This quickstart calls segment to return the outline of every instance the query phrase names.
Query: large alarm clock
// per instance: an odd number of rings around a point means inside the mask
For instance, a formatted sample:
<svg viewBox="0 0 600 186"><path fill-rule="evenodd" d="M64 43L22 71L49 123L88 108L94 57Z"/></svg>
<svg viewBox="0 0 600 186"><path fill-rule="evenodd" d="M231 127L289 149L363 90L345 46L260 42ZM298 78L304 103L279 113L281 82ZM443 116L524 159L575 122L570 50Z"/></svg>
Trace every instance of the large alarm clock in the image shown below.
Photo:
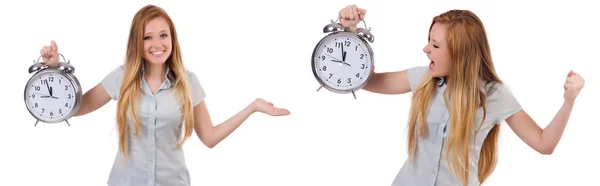
<svg viewBox="0 0 600 186"><path fill-rule="evenodd" d="M55 66L46 66L43 62L39 62L41 55L29 68L29 74L34 73L27 82L25 87L24 94L25 105L32 116L37 119L35 127L39 121L47 123L58 123L64 121L70 126L68 119L77 113L80 107L82 99L82 93L80 84L78 80L74 75L75 68L66 60L62 54L59 54L66 62L60 62Z"/></svg>
<svg viewBox="0 0 600 186"><path fill-rule="evenodd" d="M370 45L374 40L374 36L371 34L370 29L366 27L364 20L360 20L364 23L365 28L359 28L354 32L346 31L342 25L332 20L330 24L326 25L323 30L323 33L328 33L317 44L313 50L311 63L313 74L316 79L321 86L316 90L318 91L324 87L331 92L345 94L351 92L356 100L355 92L363 88L367 83L374 71L374 54Z"/></svg>

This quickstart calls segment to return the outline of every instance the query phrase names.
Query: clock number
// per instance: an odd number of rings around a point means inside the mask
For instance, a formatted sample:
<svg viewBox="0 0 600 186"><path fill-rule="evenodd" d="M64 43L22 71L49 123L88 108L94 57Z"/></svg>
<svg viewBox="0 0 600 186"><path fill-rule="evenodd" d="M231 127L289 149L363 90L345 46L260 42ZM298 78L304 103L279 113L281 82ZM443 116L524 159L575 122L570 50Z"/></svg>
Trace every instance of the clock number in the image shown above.
<svg viewBox="0 0 600 186"><path fill-rule="evenodd" d="M333 53L333 48L329 48L328 46L327 51L329 53Z"/></svg>
<svg viewBox="0 0 600 186"><path fill-rule="evenodd" d="M326 57L324 55L320 58L322 58L323 61Z"/></svg>
<svg viewBox="0 0 600 186"><path fill-rule="evenodd" d="M68 88L68 85L65 85L65 90L69 89Z"/></svg>
<svg viewBox="0 0 600 186"><path fill-rule="evenodd" d="M59 79L59 84L61 84L61 79Z"/></svg>
<svg viewBox="0 0 600 186"><path fill-rule="evenodd" d="M41 84L44 85L45 84L45 80L40 80Z"/></svg>
<svg viewBox="0 0 600 186"><path fill-rule="evenodd" d="M347 83L351 83L351 78L348 78Z"/></svg>
<svg viewBox="0 0 600 186"><path fill-rule="evenodd" d="M71 94L68 94L68 99L71 99L72 95L71 97Z"/></svg>
<svg viewBox="0 0 600 186"><path fill-rule="evenodd" d="M49 81L52 82L54 82L54 77L49 77Z"/></svg>
<svg viewBox="0 0 600 186"><path fill-rule="evenodd" d="M53 116L53 112L50 112L50 116Z"/></svg>
<svg viewBox="0 0 600 186"><path fill-rule="evenodd" d="M338 79L337 82L339 85L341 83L341 79Z"/></svg>
<svg viewBox="0 0 600 186"><path fill-rule="evenodd" d="M34 107L37 108L38 107L38 103L35 103Z"/></svg>
<svg viewBox="0 0 600 186"><path fill-rule="evenodd" d="M38 91L40 91L40 86L35 86L35 90Z"/></svg>
<svg viewBox="0 0 600 186"><path fill-rule="evenodd" d="M357 51L358 46L355 46L355 51Z"/></svg>
<svg viewBox="0 0 600 186"><path fill-rule="evenodd" d="M331 78L333 74L331 73L329 73L329 78Z"/></svg>
<svg viewBox="0 0 600 186"><path fill-rule="evenodd" d="M325 71L326 71L327 67L328 66L323 66L322 70Z"/></svg>
<svg viewBox="0 0 600 186"><path fill-rule="evenodd" d="M32 94L31 96L34 100L35 98L35 94Z"/></svg>
<svg viewBox="0 0 600 186"><path fill-rule="evenodd" d="M351 43L349 42L351 41L344 41L343 43L341 42L337 42L335 43L335 47L340 48L345 45L345 46L349 47Z"/></svg>
<svg viewBox="0 0 600 186"><path fill-rule="evenodd" d="M62 109L59 109L59 114L62 114Z"/></svg>
<svg viewBox="0 0 600 186"><path fill-rule="evenodd" d="M359 78L359 74L361 73L357 73L355 76L358 78Z"/></svg>
<svg viewBox="0 0 600 186"><path fill-rule="evenodd" d="M365 64L360 64L362 65L361 68L361 69L365 69Z"/></svg>
<svg viewBox="0 0 600 186"><path fill-rule="evenodd" d="M361 57L359 58L362 59L364 58L362 57L366 56L364 54L360 54Z"/></svg>
<svg viewBox="0 0 600 186"><path fill-rule="evenodd" d="M65 103L65 107L68 107L68 103Z"/></svg>
<svg viewBox="0 0 600 186"><path fill-rule="evenodd" d="M44 113L45 109L43 107L42 109L42 113Z"/></svg>

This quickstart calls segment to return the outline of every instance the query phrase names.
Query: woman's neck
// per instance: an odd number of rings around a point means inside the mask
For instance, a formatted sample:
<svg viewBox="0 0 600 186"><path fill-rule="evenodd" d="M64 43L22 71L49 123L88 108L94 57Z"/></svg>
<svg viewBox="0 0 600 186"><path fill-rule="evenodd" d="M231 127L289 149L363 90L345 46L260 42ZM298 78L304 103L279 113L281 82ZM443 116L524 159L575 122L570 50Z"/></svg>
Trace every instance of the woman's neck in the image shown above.
<svg viewBox="0 0 600 186"><path fill-rule="evenodd" d="M145 76L146 78L157 79L161 79L165 76L167 68L166 69L166 64L154 64L147 62L144 65Z"/></svg>

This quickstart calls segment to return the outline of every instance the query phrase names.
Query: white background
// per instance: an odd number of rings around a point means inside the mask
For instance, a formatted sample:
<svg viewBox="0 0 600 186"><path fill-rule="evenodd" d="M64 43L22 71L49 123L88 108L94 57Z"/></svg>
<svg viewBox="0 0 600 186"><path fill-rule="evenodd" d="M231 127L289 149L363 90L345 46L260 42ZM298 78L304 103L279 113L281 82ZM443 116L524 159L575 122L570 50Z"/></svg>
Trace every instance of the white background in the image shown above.
<svg viewBox="0 0 600 186"><path fill-rule="evenodd" d="M395 71L430 63L422 49L426 43L429 26L433 17L450 9L470 9L481 18L487 30L495 65L500 76L512 89L526 111L544 128L551 120L563 102L563 84L570 69L580 73L587 81L578 99L561 141L552 156L541 155L522 142L504 123L501 130L498 167L485 185L590 185L597 181L599 162L597 112L592 112L599 104L597 67L600 48L599 6L572 1L531 3L440 1L399 2L367 1L304 1L201 1L194 4L170 1L129 1L113 2L5 1L0 7L3 64L1 100L3 121L0 127L0 185L105 185L117 148L115 121L116 101L112 101L94 113L70 119L71 128L64 123L52 125L41 123L36 127L23 102L23 88L29 77L26 70L39 55L39 50L53 39L58 43L59 51L77 68L76 73L85 92L96 85L112 70L123 62L131 19L138 9L147 4L155 4L164 8L173 18L177 28L186 66L197 74L208 95L206 101L215 124L221 123L259 96L291 110L292 114L286 117L273 118L262 114L254 115L236 131L213 149L208 149L194 136L184 147L193 185L325 185L353 185L368 186L390 185L406 158L406 132L410 95L379 95L363 91L356 92L358 99L321 90L316 92L318 85L311 72L310 63L312 49L323 36L322 29L345 5L354 3L368 10L366 21L375 36L374 48L376 72Z"/></svg>

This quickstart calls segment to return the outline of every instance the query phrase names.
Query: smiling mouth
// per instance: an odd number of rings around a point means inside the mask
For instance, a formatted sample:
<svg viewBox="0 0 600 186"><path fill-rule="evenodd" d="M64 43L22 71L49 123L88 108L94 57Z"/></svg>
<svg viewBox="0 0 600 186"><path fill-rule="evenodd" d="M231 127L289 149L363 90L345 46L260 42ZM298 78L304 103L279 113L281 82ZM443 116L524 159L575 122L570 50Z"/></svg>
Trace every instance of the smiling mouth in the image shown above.
<svg viewBox="0 0 600 186"><path fill-rule="evenodd" d="M162 51L149 52L150 54L156 57L160 57L166 52L164 50Z"/></svg>

